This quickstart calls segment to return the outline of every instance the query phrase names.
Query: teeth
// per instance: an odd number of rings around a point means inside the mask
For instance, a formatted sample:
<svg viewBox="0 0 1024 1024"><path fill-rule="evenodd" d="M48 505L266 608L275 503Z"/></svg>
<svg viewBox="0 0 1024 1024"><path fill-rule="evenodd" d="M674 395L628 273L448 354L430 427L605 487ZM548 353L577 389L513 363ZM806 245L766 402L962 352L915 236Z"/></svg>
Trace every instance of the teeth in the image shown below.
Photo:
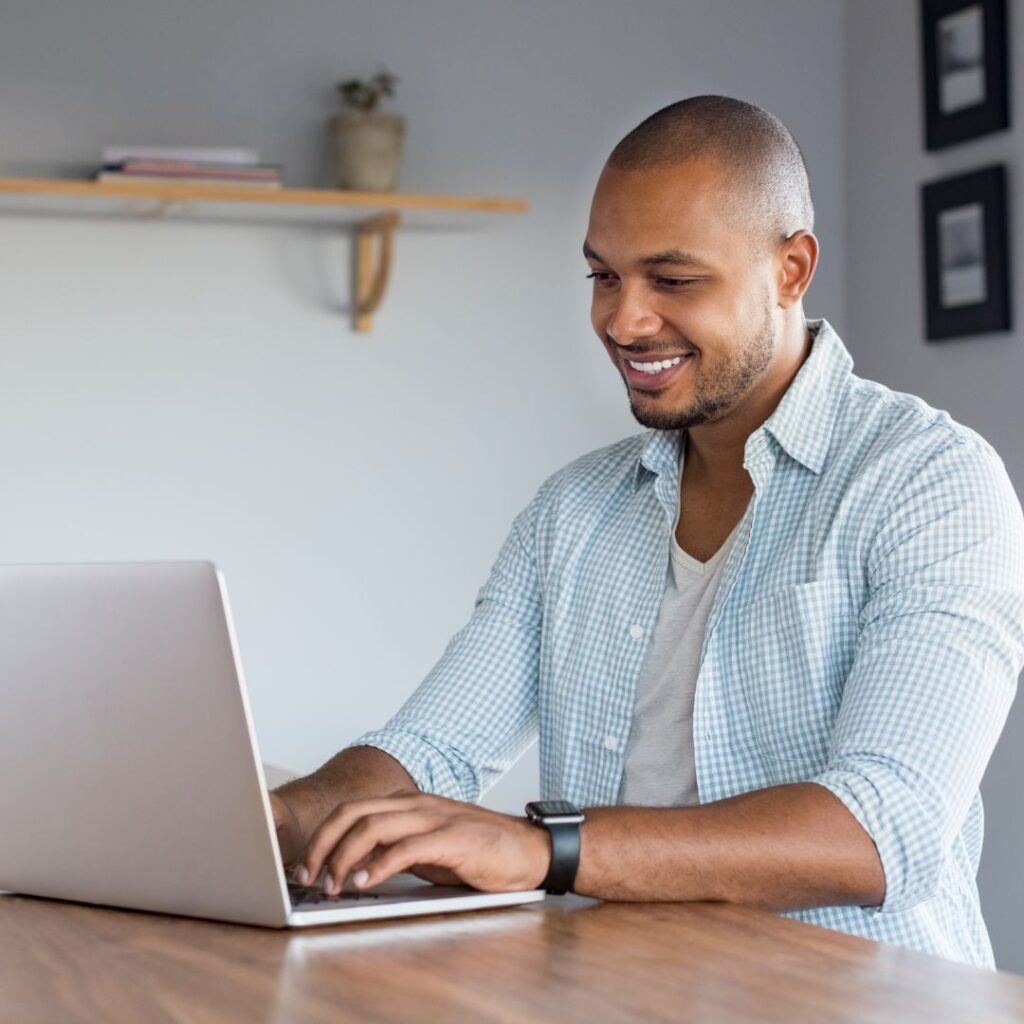
<svg viewBox="0 0 1024 1024"><path fill-rule="evenodd" d="M636 362L629 360L629 365L636 369L646 373L653 374L678 364L682 361L683 356L678 356L671 360L650 362Z"/></svg>

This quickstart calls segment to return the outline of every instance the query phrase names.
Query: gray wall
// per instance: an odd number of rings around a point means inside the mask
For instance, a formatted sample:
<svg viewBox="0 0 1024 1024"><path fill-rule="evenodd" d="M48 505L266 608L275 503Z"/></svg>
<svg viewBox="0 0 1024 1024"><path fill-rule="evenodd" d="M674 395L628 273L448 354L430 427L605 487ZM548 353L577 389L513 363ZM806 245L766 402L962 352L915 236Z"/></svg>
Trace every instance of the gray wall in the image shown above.
<svg viewBox="0 0 1024 1024"><path fill-rule="evenodd" d="M880 380L896 390L914 393L985 436L1002 456L1019 495L1024 494L1024 447L1020 442L1024 419L1020 391L1024 378L1024 334L1022 330L926 344L920 254L919 184L995 162L1006 162L1009 171L1013 252L1017 255L1014 302L1019 325L1024 314L1024 291L1019 267L1024 256L1024 224L1019 207L1024 133L1021 127L931 154L923 149L917 3L882 0L859 0L848 7L848 165L847 340L860 375ZM986 835L979 880L983 905L1000 967L1024 973L1024 887L1020 859L1024 846L1024 817L1020 812L1020 781L1024 768L1024 705L1018 698L981 787L986 809ZM1010 1L1012 86L1011 108L1020 123L1024 106L1024 10Z"/></svg>
<svg viewBox="0 0 1024 1024"><path fill-rule="evenodd" d="M210 557L226 570L264 758L309 771L357 734L382 722L417 684L464 621L511 521L546 475L575 456L639 429L628 413L623 387L589 325L589 288L581 247L593 184L612 144L655 108L695 92L725 92L761 102L787 120L808 149L817 184L826 259L811 296L811 311L841 320L844 265L841 2L789 0L767 7L738 0L544 3L438 0L428 3L235 0L167 5L133 0L5 0L0 18L0 173L63 173L96 161L104 142L256 145L266 158L285 162L290 184L324 184L322 126L337 78L371 72L381 60L402 77L394 108L410 118L404 190L526 196L532 207L525 217L480 219L467 230L401 233L390 293L372 335L354 335L336 307L347 302L348 239L331 230L5 216L0 223L0 472L7 493L0 525L0 561ZM537 790L534 752L488 794L492 805L518 809ZM800 52L800 76L778 55Z"/></svg>

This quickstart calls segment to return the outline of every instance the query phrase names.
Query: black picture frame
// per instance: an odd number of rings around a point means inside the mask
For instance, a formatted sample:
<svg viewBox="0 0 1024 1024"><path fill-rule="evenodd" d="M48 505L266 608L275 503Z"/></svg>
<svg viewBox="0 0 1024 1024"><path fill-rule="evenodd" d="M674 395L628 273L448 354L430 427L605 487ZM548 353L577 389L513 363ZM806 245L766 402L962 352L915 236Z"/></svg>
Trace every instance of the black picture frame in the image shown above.
<svg viewBox="0 0 1024 1024"><path fill-rule="evenodd" d="M1005 0L921 0L920 17L922 37L925 138L926 150L937 150L1010 127L1007 45L1007 12Z"/></svg>
<svg viewBox="0 0 1024 1024"><path fill-rule="evenodd" d="M927 340L939 340L1011 329L1010 260L1006 197L1006 168L1000 164L925 184L921 187Z"/></svg>

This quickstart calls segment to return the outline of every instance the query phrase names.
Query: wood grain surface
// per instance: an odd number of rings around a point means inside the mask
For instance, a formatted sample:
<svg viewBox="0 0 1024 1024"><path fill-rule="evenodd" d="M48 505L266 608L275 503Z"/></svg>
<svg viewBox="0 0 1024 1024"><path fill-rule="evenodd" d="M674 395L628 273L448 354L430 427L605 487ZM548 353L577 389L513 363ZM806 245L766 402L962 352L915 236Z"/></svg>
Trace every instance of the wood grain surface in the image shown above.
<svg viewBox="0 0 1024 1024"><path fill-rule="evenodd" d="M1024 1021L1024 977L980 970L785 919L756 909L719 904L606 904L575 897L553 898L530 906L285 932L4 895L0 897L0 1020L24 1024L66 1022L321 1022L467 1021L480 1022L585 1021L822 1022L985 1022Z"/></svg>

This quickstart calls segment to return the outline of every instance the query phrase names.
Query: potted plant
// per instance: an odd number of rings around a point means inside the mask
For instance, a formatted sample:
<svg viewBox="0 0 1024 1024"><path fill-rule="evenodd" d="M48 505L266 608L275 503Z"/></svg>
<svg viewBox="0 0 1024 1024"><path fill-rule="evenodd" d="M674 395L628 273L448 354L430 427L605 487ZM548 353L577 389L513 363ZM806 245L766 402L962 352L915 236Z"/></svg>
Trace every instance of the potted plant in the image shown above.
<svg viewBox="0 0 1024 1024"><path fill-rule="evenodd" d="M337 91L346 110L330 117L329 128L336 187L345 190L370 191L392 191L396 188L405 132L405 118L396 114L379 113L377 109L382 97L393 97L397 77L383 69L369 79L348 79L337 84Z"/></svg>

